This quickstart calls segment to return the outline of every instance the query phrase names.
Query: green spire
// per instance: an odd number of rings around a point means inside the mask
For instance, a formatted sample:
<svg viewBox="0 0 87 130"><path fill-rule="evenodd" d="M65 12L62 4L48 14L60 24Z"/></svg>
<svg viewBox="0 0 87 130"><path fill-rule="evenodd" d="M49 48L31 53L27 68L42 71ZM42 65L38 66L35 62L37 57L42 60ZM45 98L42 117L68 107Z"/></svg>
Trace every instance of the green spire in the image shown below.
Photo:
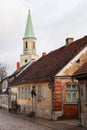
<svg viewBox="0 0 87 130"><path fill-rule="evenodd" d="M36 37L34 35L34 31L32 23L31 15L30 14L30 9L29 11L27 20L26 27L24 37L24 38L28 38L29 36L29 38L34 37L32 38Z"/></svg>

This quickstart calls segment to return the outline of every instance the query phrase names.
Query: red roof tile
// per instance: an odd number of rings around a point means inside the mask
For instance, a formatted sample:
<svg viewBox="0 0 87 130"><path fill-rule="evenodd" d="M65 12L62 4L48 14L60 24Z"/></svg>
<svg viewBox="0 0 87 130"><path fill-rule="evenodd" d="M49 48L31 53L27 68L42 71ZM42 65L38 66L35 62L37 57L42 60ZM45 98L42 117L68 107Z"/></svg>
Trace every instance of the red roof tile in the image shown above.
<svg viewBox="0 0 87 130"><path fill-rule="evenodd" d="M64 46L56 50L51 52L45 56L42 57L34 63L29 67L21 74L16 78L15 79L12 83L13 84L20 84L23 82L21 81L26 82L30 82L36 80L38 80L54 76L57 73L71 60L86 46L87 46L87 36L83 37L83 38L76 41L75 41L69 45L68 46Z"/></svg>

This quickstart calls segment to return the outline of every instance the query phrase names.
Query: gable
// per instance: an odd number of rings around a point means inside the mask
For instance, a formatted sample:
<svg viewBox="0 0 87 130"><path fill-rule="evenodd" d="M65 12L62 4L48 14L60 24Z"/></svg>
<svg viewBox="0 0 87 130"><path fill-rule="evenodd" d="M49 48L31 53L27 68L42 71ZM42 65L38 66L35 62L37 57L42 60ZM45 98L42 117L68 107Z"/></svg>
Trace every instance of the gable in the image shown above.
<svg viewBox="0 0 87 130"><path fill-rule="evenodd" d="M87 55L87 47L85 47L82 51L77 54L73 59L69 61L67 65L64 66L62 70L61 70L55 75L58 76L62 76L67 75L71 76L82 64L86 61ZM78 61L79 61L79 62L78 63Z"/></svg>

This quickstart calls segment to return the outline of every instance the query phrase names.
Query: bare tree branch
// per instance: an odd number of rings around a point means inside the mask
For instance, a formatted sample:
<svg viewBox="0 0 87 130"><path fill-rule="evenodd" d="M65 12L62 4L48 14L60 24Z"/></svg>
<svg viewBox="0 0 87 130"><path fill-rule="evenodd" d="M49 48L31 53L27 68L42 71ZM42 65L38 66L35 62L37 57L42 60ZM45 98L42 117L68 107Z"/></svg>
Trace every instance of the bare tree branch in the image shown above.
<svg viewBox="0 0 87 130"><path fill-rule="evenodd" d="M7 75L7 65L3 64L0 62L0 80L4 79Z"/></svg>

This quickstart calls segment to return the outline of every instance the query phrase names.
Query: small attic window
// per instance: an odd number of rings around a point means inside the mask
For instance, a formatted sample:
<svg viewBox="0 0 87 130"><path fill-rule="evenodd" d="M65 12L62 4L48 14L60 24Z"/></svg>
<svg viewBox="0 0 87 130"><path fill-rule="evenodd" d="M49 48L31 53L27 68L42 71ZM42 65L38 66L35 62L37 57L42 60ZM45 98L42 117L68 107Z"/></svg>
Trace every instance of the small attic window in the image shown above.
<svg viewBox="0 0 87 130"><path fill-rule="evenodd" d="M80 63L80 59L77 59L76 63Z"/></svg>

